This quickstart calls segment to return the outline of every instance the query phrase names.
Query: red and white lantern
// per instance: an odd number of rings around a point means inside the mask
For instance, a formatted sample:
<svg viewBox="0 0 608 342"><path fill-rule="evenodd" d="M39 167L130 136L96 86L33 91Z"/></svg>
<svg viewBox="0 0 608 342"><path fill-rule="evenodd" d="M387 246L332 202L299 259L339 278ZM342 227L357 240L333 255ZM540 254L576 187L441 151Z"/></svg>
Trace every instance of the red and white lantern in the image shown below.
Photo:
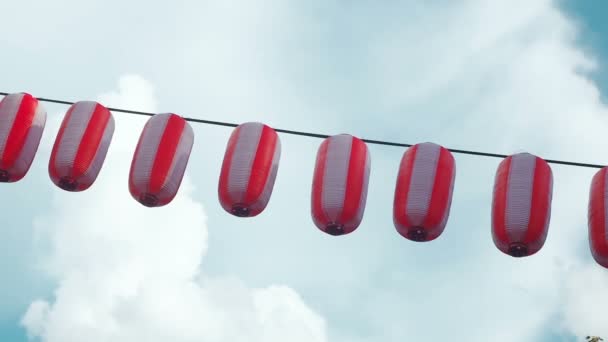
<svg viewBox="0 0 608 342"><path fill-rule="evenodd" d="M595 261L603 267L608 268L608 188L608 167L604 167L597 172L593 178L590 189L588 209L588 235L590 251Z"/></svg>
<svg viewBox="0 0 608 342"><path fill-rule="evenodd" d="M266 208L272 193L279 165L281 150L280 140L277 133L270 127L264 124L256 122L249 122L240 125L233 131L228 142L222 165L218 188L218 194L221 205L225 211L239 217L253 217L258 215Z"/></svg>
<svg viewBox="0 0 608 342"><path fill-rule="evenodd" d="M46 111L36 98L27 93L15 93L5 96L0 102L0 182L16 182L22 179L26 175L30 168L38 149L41 138L46 122Z"/></svg>
<svg viewBox="0 0 608 342"><path fill-rule="evenodd" d="M412 146L404 153L400 165L396 184L393 208L393 220L398 233L409 240L422 242L434 240L441 235L444 230L449 217L456 172L454 158L449 150L439 145L428 142Z"/></svg>
<svg viewBox="0 0 608 342"><path fill-rule="evenodd" d="M107 108L95 101L80 101L70 106L62 122L53 147L50 159L48 171L51 179L55 185L64 190L72 192L84 191L94 183L102 167L113 136L115 126L113 116Z"/></svg>
<svg viewBox="0 0 608 342"><path fill-rule="evenodd" d="M498 249L505 253L514 257L523 257L535 254L542 248L546 239L550 222L553 180L552 171L549 165L545 160L528 153L518 153L504 159L499 165L495 179L492 207L492 234L494 242Z"/></svg>
<svg viewBox="0 0 608 342"><path fill-rule="evenodd" d="M184 118L172 113L165 113L152 116L145 125L139 139L132 161L129 177L129 190L134 199L146 207L159 207L170 203L177 194L184 176L194 141L194 134L192 128Z"/></svg>
<svg viewBox="0 0 608 342"><path fill-rule="evenodd" d="M321 230L333 236L349 234L357 229L362 220L366 204L367 193L371 159L367 146L362 140L347 134L340 134L325 139L319 148L313 178L311 207L313 222Z"/></svg>

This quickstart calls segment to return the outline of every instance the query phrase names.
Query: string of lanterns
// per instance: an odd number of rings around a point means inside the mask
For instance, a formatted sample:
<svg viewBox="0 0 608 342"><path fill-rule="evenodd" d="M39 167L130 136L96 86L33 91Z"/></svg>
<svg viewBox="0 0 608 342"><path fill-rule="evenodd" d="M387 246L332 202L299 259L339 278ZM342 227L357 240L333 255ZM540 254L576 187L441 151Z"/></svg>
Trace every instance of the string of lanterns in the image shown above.
<svg viewBox="0 0 608 342"><path fill-rule="evenodd" d="M492 235L495 246L502 252L513 257L526 257L537 253L545 243L550 221L553 184L553 175L548 161L526 152L505 156L496 171L492 202ZM406 239L418 242L432 241L441 235L448 222L456 173L455 159L449 149L431 142L409 145L402 157L396 182L393 203L393 220L397 232ZM351 233L361 224L366 205L371 159L366 141L348 134L325 136L317 152L311 192L311 216L316 227L327 234L339 236ZM218 185L218 200L225 211L237 217L254 217L264 211L271 197L280 161L281 143L276 130L260 122L248 122L236 126L231 134L226 147ZM151 115L142 130L132 160L129 175L129 191L133 198L144 206L152 208L170 204L177 194L183 178L194 142L194 132L187 120L173 112ZM102 167L114 133L115 122L110 109L95 101L80 101L71 104L64 117L53 145L48 167L50 179L58 188L72 192L85 191L94 183ZM36 154L46 122L46 112L38 99L26 92L7 94L0 102L0 182L18 182L26 175ZM589 246L593 257L598 264L608 269L608 167L601 167L592 179L588 211Z"/></svg>

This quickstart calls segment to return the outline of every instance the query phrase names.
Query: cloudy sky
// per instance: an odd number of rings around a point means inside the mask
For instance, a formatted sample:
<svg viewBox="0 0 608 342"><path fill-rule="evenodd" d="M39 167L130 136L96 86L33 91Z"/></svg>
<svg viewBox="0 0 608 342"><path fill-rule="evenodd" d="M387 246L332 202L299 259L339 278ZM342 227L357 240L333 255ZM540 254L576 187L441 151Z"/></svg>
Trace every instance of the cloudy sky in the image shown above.
<svg viewBox="0 0 608 342"><path fill-rule="evenodd" d="M392 199L397 170L404 149L371 145L372 166L366 212L361 227L349 236L333 237L317 231L310 216L310 185L319 139L280 134L283 151L272 200L263 215L247 220L224 213L217 199L217 181L230 128L194 124L195 143L182 188L174 202L166 207L151 209L140 206L128 195L127 178L132 154L146 117L114 113L117 128L102 171L93 188L78 194L64 192L52 184L46 171L51 147L67 106L44 103L49 116L39 152L27 177L17 184L5 184L0 199L4 217L0 253L3 276L0 285L0 335L3 341L162 341L257 342L488 341L582 341L587 334L608 336L608 272L592 260L587 241L586 211L590 181L596 170L552 165L555 180L550 231L544 248L531 258L513 259L496 250L490 235L490 209L493 179L500 160L456 154L457 174L450 219L443 235L431 243L414 243L398 236L392 222ZM187 1L166 2L103 0L14 1L3 2L0 29L2 75L0 92L26 91L40 97L70 100L96 100L108 106L232 122L261 121L275 127L413 143L431 141L449 147L503 153L526 151L548 158L607 164L605 130L608 125L608 42L602 21L608 5L590 1L580 5L571 0L372 1Z"/></svg>

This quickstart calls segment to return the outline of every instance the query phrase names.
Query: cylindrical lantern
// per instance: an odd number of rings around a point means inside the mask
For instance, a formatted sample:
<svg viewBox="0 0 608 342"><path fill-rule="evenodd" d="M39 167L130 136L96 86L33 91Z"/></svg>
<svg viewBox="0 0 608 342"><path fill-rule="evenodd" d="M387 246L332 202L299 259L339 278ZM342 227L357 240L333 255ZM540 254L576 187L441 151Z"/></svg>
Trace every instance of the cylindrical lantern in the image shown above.
<svg viewBox="0 0 608 342"><path fill-rule="evenodd" d="M256 122L249 122L240 125L233 131L228 142L223 161L218 187L218 194L221 206L228 212L239 217L253 217L259 214L266 208L272 193L279 164L281 149L280 140L277 133L269 126Z"/></svg>
<svg viewBox="0 0 608 342"><path fill-rule="evenodd" d="M607 221L608 215L608 167L604 167L596 173L592 180L589 199L588 210L588 232L589 246L593 257L596 262L603 267L608 268L608 226Z"/></svg>
<svg viewBox="0 0 608 342"><path fill-rule="evenodd" d="M430 241L439 237L444 230L449 216L456 171L454 158L449 150L437 144L428 142L412 146L404 154L400 164L395 191L393 207L393 221L398 232L404 237L413 241Z"/></svg>
<svg viewBox="0 0 608 342"><path fill-rule="evenodd" d="M153 115L145 125L141 134L132 160L129 178L129 190L134 199L146 207L158 207L166 205L172 201L180 188L194 142L194 133L187 121L178 115L170 113Z"/></svg>
<svg viewBox="0 0 608 342"><path fill-rule="evenodd" d="M94 101L81 101L70 106L62 122L53 147L48 168L50 177L55 185L64 190L74 192L86 190L94 183L101 169L114 133L114 120L112 115L106 107Z"/></svg>
<svg viewBox="0 0 608 342"><path fill-rule="evenodd" d="M493 240L497 248L503 252L514 257L523 257L533 255L541 249L546 239L550 222L553 179L551 168L545 160L528 153L517 153L506 158L500 163L496 174L493 194L492 211L492 232Z"/></svg>
<svg viewBox="0 0 608 342"><path fill-rule="evenodd" d="M26 175L30 168L37 152L46 121L46 111L36 98L27 93L16 93L5 96L0 102L0 182L16 182L22 179Z"/></svg>
<svg viewBox="0 0 608 342"><path fill-rule="evenodd" d="M362 140L347 134L340 134L325 139L318 150L312 186L311 207L313 221L319 229L331 235L337 236L352 233L360 224L365 210L371 159L370 154L366 145Z"/></svg>

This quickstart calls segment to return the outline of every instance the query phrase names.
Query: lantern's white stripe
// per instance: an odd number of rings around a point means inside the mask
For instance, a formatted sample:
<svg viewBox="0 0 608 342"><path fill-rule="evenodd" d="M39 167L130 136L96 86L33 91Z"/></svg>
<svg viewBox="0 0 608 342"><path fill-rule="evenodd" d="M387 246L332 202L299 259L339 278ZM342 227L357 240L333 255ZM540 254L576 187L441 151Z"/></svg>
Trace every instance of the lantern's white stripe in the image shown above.
<svg viewBox="0 0 608 342"><path fill-rule="evenodd" d="M508 174L507 187L505 222L506 233L511 241L522 241L528 229L534 186L534 177L536 166L536 156L526 153L514 154L511 161L510 169Z"/></svg>
<svg viewBox="0 0 608 342"><path fill-rule="evenodd" d="M433 188L435 183L435 179L440 153L440 146L432 143L422 143L417 146L410 182L409 189L407 196L406 214L410 222L414 226L421 226L428 214L433 192Z"/></svg>
<svg viewBox="0 0 608 342"><path fill-rule="evenodd" d="M241 125L233 153L228 176L228 192L232 200L238 203L243 201L246 193L250 178L253 164L262 134L263 128L262 124L254 122L249 122Z"/></svg>
<svg viewBox="0 0 608 342"><path fill-rule="evenodd" d="M97 103L93 101L81 101L74 104L72 112L67 122L62 136L61 137L55 158L55 168L60 175L70 175L78 151L83 137L90 121L96 108Z"/></svg>
<svg viewBox="0 0 608 342"><path fill-rule="evenodd" d="M329 138L326 157L322 189L322 207L330 221L337 221L342 212L344 205L352 145L352 136L341 134Z"/></svg>

